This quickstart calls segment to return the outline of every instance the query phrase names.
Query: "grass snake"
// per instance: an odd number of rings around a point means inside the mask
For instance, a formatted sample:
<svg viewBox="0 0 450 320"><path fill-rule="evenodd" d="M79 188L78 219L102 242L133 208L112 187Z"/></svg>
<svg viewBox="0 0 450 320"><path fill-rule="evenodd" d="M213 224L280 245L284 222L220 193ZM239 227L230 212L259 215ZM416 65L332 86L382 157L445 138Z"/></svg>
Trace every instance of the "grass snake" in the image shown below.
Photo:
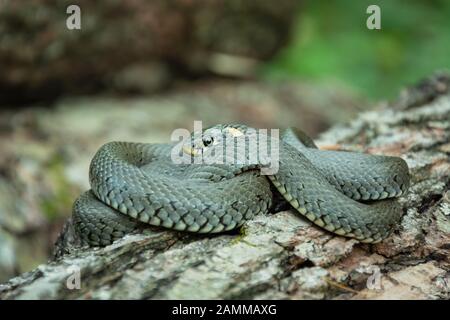
<svg viewBox="0 0 450 320"><path fill-rule="evenodd" d="M341 151L319 150L311 139L299 129L289 128L283 132L278 142L278 172L272 175L261 175L262 162L244 165L207 163L197 164L175 164L170 156L175 144L159 144L120 142L111 142L104 145L97 151L90 165L89 174L91 189L80 196L75 202L73 208L73 221L75 228L83 243L92 246L104 246L148 224L181 231L200 233L218 233L238 228L258 214L276 211L288 205L318 226L339 235L355 238L362 242L375 243L387 237L399 222L403 211L394 198L405 193L409 186L409 170L402 158ZM250 128L243 125L230 125L226 124L205 129L200 140L192 138L188 145L192 158L195 150L203 152L214 144L212 132L222 134L237 133L245 137Z"/></svg>

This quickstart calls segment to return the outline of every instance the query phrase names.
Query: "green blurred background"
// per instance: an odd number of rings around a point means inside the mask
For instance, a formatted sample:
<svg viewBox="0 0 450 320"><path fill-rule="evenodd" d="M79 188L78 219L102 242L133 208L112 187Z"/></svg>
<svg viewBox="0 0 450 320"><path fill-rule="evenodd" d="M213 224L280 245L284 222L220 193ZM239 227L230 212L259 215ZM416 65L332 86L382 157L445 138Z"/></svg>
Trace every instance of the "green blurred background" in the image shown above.
<svg viewBox="0 0 450 320"><path fill-rule="evenodd" d="M371 0L339 0L337 1L309 1L305 3L294 24L291 43L263 68L262 74L264 78L273 80L286 79L305 79L317 81L335 81L347 85L372 100L383 98L393 98L401 87L412 84L436 70L450 67L450 0L410 0L406 1L396 0L375 1ZM370 30L365 27L367 18L366 9L370 4L378 4L381 9L381 30Z"/></svg>

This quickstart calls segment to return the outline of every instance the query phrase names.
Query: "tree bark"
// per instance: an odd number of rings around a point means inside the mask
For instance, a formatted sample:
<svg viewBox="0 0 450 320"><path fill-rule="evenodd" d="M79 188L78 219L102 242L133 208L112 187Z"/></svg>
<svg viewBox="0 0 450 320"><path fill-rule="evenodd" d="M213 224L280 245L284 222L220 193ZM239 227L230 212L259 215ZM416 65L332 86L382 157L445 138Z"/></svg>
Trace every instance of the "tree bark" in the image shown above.
<svg viewBox="0 0 450 320"><path fill-rule="evenodd" d="M319 146L333 146L338 149L399 156L407 161L412 179L409 193L400 199L405 213L397 230L387 239L376 245L362 244L355 240L333 235L313 225L292 211L258 216L238 232L212 236L196 235L150 228L142 233L128 236L105 248L79 248L69 219L57 243L53 260L0 286L0 299L69 299L73 298L94 299L220 299L224 298L255 299L449 299L450 265L450 177L450 74L437 74L418 85L402 92L397 101L381 105L377 110L363 113L346 125L335 127L323 134L318 142ZM73 288L78 270L81 288Z"/></svg>

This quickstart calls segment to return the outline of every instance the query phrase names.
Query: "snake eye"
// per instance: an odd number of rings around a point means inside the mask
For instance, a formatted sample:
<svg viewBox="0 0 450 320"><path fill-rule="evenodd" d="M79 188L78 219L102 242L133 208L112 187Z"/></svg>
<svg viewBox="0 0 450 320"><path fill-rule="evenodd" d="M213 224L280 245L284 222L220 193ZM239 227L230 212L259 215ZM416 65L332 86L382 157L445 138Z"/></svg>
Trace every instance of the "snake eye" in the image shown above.
<svg viewBox="0 0 450 320"><path fill-rule="evenodd" d="M213 137L207 137L202 140L204 146L206 147L211 144L214 141Z"/></svg>

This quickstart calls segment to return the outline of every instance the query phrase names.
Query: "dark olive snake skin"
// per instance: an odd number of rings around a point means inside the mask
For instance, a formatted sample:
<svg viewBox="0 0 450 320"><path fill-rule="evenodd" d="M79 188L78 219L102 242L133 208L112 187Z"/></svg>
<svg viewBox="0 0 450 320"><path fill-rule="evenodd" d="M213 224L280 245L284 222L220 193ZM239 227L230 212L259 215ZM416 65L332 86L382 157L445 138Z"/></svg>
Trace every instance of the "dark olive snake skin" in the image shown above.
<svg viewBox="0 0 450 320"><path fill-rule="evenodd" d="M349 152L319 150L311 139L298 129L287 129L280 138L279 169L276 174L268 176L261 175L258 166L189 164L174 164L169 156L174 144L152 144L121 142L107 143L98 150L91 163L89 175L92 189L79 197L74 203L73 218L75 229L84 243L91 246L104 246L147 224L182 231L201 233L218 233L238 228L257 214L266 213L278 205L282 198L298 212L317 225L335 234L354 238L367 243L376 243L386 238L400 221L402 210L394 198L406 192L409 186L409 174L407 165L401 158ZM246 132L247 127L242 125L217 125L216 129L225 130L231 127Z"/></svg>

